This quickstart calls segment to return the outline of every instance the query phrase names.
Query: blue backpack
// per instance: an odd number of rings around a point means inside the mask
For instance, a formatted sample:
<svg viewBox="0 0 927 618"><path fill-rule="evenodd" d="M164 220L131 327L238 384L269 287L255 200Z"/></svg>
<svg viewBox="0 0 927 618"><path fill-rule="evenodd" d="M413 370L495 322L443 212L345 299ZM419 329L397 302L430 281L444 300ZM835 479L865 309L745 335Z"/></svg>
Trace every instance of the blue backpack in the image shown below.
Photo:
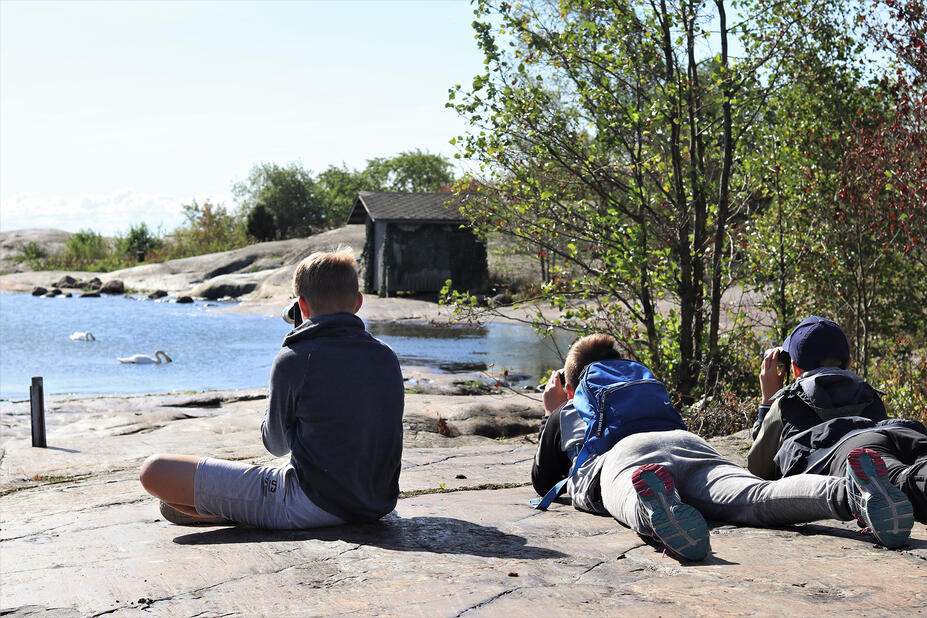
<svg viewBox="0 0 927 618"><path fill-rule="evenodd" d="M604 454L623 438L636 433L687 429L680 414L672 405L665 387L645 365L625 359L615 359L592 363L587 366L582 375L572 403L586 424L582 448L574 460L569 476L557 484L541 499L535 499L531 501L535 508L545 510L563 491L568 480L590 457Z"/></svg>

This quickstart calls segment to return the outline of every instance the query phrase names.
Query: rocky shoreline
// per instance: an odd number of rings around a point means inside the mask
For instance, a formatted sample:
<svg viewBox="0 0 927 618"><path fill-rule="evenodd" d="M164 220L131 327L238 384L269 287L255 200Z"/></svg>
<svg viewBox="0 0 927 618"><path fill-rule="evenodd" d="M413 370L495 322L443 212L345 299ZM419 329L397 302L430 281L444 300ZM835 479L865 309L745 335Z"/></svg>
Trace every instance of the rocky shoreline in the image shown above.
<svg viewBox="0 0 927 618"><path fill-rule="evenodd" d="M350 246L358 260L364 245L364 225L349 225L307 238L260 243L236 250L132 267L107 273L76 271L37 271L21 270L0 275L0 292L36 293L38 288L44 288L40 295L73 297L131 293L164 302L191 302L195 299L215 300L220 299L241 301L234 305L215 309L220 311L273 316L280 315L284 306L292 297L292 277L298 262L314 251L333 249L340 246ZM365 320L431 322L445 324L455 321L452 310L433 301L406 297L384 298L366 294L359 316ZM10 236L21 232L0 233L0 266L0 272L10 269L17 249L27 238L47 243L62 242L57 230L34 230L35 234L17 238L18 245L10 240ZM524 305L499 308L493 320L514 323L529 323L538 311L553 315L548 306Z"/></svg>
<svg viewBox="0 0 927 618"><path fill-rule="evenodd" d="M0 275L0 290L32 293L36 287L57 288L66 293L81 289L77 282L98 279L101 293L119 294L129 291L146 294L161 291L164 295L211 299L223 297L255 299L289 298L292 274L300 260L313 251L330 249L340 246L350 246L359 257L364 241L364 226L353 225L344 227L307 238L260 243L239 249L217 253L130 267L104 274L84 272L19 270ZM7 249L3 262L9 269L13 263L13 249ZM45 235L49 238L57 238L51 230ZM13 245L7 240L0 243L8 247Z"/></svg>

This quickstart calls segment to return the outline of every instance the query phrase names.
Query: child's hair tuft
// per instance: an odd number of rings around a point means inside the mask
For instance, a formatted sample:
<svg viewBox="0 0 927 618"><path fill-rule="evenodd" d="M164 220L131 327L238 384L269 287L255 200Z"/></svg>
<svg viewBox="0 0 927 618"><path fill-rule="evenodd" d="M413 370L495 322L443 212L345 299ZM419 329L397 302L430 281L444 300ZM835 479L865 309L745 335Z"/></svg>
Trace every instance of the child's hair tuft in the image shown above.
<svg viewBox="0 0 927 618"><path fill-rule="evenodd" d="M575 389L578 385L584 369L590 364L598 361L621 358L621 354L616 340L612 335L604 333L596 333L581 338L572 344L566 358L565 365L565 377L568 384Z"/></svg>
<svg viewBox="0 0 927 618"><path fill-rule="evenodd" d="M331 252L314 252L300 262L294 274L293 283L293 290L296 295L305 299L313 308L326 310L320 312L349 311L353 310L359 289L356 262L350 247L340 247Z"/></svg>

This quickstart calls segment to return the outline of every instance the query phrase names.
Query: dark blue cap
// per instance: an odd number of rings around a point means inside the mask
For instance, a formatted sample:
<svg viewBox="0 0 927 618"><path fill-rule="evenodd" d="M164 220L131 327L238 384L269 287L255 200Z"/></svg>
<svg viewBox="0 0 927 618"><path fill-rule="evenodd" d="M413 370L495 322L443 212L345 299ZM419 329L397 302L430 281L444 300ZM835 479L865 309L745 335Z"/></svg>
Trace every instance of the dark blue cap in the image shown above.
<svg viewBox="0 0 927 618"><path fill-rule="evenodd" d="M850 354L848 341L843 331L834 321L816 316L811 316L802 321L783 342L782 346L789 354L793 362L804 371L808 371L818 368L824 360L833 357L842 361L841 367L845 368L849 362Z"/></svg>

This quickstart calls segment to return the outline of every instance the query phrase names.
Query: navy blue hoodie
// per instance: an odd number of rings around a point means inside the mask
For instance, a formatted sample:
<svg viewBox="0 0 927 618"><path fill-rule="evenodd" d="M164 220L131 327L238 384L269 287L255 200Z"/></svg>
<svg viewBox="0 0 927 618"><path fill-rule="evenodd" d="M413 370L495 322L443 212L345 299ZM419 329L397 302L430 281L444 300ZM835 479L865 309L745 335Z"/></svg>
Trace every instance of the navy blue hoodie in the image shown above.
<svg viewBox="0 0 927 618"><path fill-rule="evenodd" d="M268 407L262 426L263 443L269 452L280 457L289 452L301 486L311 501L322 509L349 522L376 521L396 506L399 492L398 480L401 466L404 389L400 366L393 351L366 331L361 319L350 313L335 313L310 318L287 334L271 370Z"/></svg>

